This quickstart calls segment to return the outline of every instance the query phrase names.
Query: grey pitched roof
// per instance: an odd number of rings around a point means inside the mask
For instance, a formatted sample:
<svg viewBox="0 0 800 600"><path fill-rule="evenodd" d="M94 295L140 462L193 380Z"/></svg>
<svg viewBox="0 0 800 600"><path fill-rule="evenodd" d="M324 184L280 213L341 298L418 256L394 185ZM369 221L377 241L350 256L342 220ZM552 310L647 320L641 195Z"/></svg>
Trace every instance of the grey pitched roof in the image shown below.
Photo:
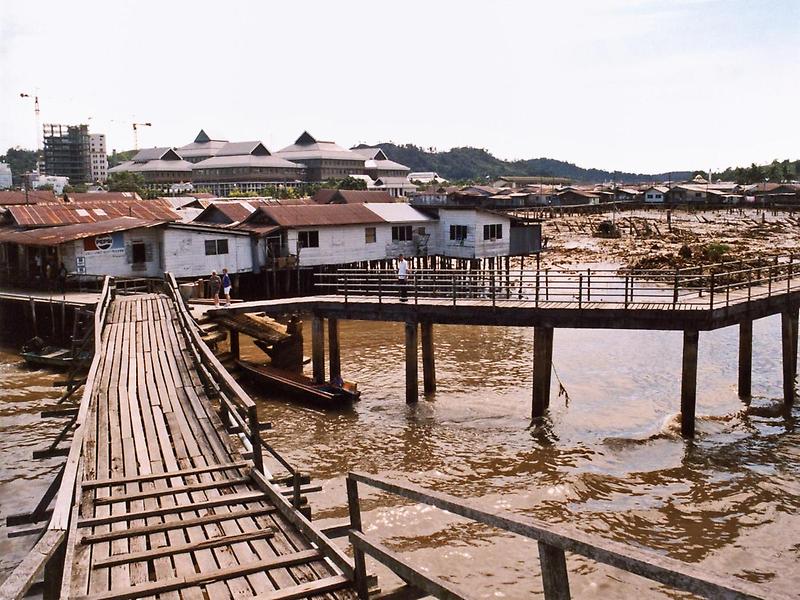
<svg viewBox="0 0 800 600"><path fill-rule="evenodd" d="M259 141L247 141L243 142L230 142L221 147L215 156L225 156L246 155L251 154L258 155L269 156L270 154L266 147Z"/></svg>
<svg viewBox="0 0 800 600"><path fill-rule="evenodd" d="M162 159L171 160L181 160L181 158L171 147L153 147L155 148L142 149L132 158L133 162L140 163L149 161Z"/></svg>
<svg viewBox="0 0 800 600"><path fill-rule="evenodd" d="M218 155L199 162L193 165L194 169L198 171L203 169L214 168L253 167L259 167L280 168L302 170L303 165L288 161L278 156L266 155L241 154L226 156Z"/></svg>
<svg viewBox="0 0 800 600"><path fill-rule="evenodd" d="M324 141L318 141L307 132L303 132L299 138L293 144L282 149L275 154L290 160L326 159L339 160L346 160L362 162L366 159L363 155L344 148L338 145L334 142Z"/></svg>
<svg viewBox="0 0 800 600"><path fill-rule="evenodd" d="M369 147L355 148L354 146L351 150L364 156L369 159L380 160L388 160L388 158L380 147Z"/></svg>

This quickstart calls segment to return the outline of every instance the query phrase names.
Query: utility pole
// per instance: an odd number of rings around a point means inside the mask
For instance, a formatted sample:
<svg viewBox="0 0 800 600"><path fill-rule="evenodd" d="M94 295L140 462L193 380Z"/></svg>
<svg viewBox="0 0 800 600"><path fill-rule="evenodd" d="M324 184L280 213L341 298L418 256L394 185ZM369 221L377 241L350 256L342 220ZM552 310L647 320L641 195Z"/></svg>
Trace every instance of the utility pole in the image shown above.
<svg viewBox="0 0 800 600"><path fill-rule="evenodd" d="M138 127L150 127L153 125L149 122L141 123L135 123L135 121L132 125L134 134L134 149L138 151L139 147L138 142Z"/></svg>

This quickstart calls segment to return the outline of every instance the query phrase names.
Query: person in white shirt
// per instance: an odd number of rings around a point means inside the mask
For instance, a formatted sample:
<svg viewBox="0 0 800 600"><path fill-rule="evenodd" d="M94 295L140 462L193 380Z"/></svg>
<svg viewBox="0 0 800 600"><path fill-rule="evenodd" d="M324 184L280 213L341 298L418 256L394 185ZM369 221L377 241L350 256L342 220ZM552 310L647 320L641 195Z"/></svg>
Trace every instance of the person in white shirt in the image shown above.
<svg viewBox="0 0 800 600"><path fill-rule="evenodd" d="M407 290L406 285L408 273L408 266L407 262L401 253L398 258L398 268L397 270L398 284L400 295L400 302L407 302Z"/></svg>

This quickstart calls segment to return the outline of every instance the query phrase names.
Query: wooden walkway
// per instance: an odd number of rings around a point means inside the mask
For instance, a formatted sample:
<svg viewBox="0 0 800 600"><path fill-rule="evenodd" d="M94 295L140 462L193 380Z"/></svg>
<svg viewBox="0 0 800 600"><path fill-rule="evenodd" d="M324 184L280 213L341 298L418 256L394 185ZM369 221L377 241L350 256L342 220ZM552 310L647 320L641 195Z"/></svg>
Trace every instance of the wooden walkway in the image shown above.
<svg viewBox="0 0 800 600"><path fill-rule="evenodd" d="M102 337L103 352L96 369L87 420L82 433L83 452L76 485L75 505L67 541L62 597L99 599L104 598L300 598L341 590L335 597L349 597L350 583L275 505L285 492L255 470L232 443L204 388L188 345L176 322L176 306L164 295L147 294L119 298L111 303Z"/></svg>

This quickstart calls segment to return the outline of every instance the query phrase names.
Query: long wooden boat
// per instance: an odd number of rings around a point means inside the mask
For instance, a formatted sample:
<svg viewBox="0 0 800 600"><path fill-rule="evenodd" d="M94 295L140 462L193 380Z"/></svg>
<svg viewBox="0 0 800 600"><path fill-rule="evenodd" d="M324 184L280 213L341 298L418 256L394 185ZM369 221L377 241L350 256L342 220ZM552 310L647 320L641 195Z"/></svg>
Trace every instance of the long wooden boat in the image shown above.
<svg viewBox="0 0 800 600"><path fill-rule="evenodd" d="M279 390L297 398L327 406L340 406L360 399L360 393L354 384L345 382L343 386L334 385L330 383L318 384L311 379L301 374L289 372L266 365L262 365L242 360L236 360L237 364L249 378L271 388Z"/></svg>
<svg viewBox="0 0 800 600"><path fill-rule="evenodd" d="M76 362L87 361L91 357L87 354L76 358L69 349L67 349L51 346L47 346L39 350L30 350L21 352L21 355L29 365L40 367L42 366L51 368L66 369L75 366Z"/></svg>

